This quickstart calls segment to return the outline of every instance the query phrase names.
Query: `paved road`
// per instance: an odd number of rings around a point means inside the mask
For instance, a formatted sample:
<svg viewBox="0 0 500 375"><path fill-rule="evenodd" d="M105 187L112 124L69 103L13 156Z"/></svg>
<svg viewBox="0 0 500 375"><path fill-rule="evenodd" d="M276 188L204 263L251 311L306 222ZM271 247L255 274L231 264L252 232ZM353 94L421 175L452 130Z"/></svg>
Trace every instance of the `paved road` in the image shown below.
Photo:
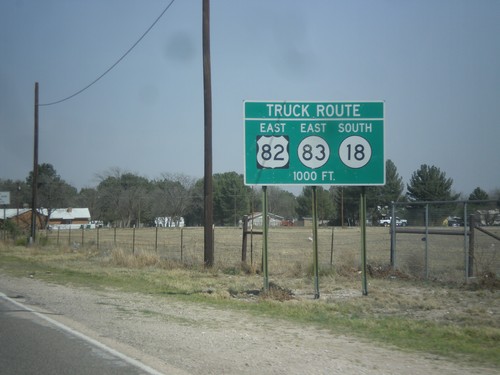
<svg viewBox="0 0 500 375"><path fill-rule="evenodd" d="M91 374L114 375L160 374L160 373L100 343L53 320L50 315L36 312L15 300L16 296L9 297L0 292L0 375L22 374L56 375L60 374L83 375Z"/></svg>

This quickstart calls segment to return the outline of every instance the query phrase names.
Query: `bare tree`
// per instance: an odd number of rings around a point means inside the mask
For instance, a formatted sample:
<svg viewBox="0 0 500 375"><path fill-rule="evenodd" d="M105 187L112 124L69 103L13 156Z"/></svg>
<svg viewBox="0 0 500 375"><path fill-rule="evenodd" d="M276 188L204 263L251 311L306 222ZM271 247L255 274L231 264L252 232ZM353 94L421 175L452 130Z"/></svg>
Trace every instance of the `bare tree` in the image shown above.
<svg viewBox="0 0 500 375"><path fill-rule="evenodd" d="M153 187L149 198L152 217L169 217L177 227L180 218L186 214L191 201L191 192L196 181L194 178L181 174L173 174L163 173L161 179L153 182Z"/></svg>

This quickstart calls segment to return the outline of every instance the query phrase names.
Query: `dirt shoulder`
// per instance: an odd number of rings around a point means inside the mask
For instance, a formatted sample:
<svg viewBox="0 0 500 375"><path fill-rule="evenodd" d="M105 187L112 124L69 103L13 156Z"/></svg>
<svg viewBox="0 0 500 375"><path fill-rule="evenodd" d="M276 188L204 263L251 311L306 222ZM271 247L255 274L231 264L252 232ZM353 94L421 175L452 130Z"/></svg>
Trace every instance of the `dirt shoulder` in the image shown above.
<svg viewBox="0 0 500 375"><path fill-rule="evenodd" d="M325 331L268 318L257 318L244 312L221 310L209 306L183 302L169 298L108 290L67 287L43 282L35 278L15 278L0 274L0 291L38 311L49 313L52 318L138 360L164 373L173 374L335 374L351 375L368 374L378 375L423 374L499 374L498 369L465 367L438 357L416 353L409 353Z"/></svg>

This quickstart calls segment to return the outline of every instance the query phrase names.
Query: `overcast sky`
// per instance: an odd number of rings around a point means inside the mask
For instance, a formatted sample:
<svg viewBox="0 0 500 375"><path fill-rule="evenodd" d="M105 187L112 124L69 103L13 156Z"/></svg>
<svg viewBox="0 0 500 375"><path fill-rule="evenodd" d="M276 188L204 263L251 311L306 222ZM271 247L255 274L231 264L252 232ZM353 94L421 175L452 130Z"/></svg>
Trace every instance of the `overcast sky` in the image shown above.
<svg viewBox="0 0 500 375"><path fill-rule="evenodd" d="M453 189L468 196L477 185L488 192L500 186L500 0L363 1L351 0L211 0L211 51L213 102L213 173L233 171L244 173L243 100L334 101L385 101L385 157L392 160L406 183L421 164L436 165L454 181ZM156 25L134 50L101 80L84 92L60 104L40 107L39 162L52 164L63 179L77 188L97 186L96 176L116 167L151 179L160 178L163 173L179 173L198 178L204 177L203 130L202 0L176 0ZM32 167L33 153L34 84L39 81L40 105L68 97L95 80L130 48L172 0L2 0L0 6L0 179L25 179Z"/></svg>

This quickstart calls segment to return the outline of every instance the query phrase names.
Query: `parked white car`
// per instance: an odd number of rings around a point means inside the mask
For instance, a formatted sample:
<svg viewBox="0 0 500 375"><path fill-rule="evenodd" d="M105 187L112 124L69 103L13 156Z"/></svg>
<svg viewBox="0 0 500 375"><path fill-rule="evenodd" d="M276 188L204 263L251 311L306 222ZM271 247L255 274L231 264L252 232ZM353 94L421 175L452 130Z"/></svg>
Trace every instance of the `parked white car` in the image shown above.
<svg viewBox="0 0 500 375"><path fill-rule="evenodd" d="M390 218L384 218L379 220L379 222L378 222L380 226L390 226L392 221L392 217L388 217ZM396 217L396 226L407 226L407 221L406 219L402 219L398 217Z"/></svg>

